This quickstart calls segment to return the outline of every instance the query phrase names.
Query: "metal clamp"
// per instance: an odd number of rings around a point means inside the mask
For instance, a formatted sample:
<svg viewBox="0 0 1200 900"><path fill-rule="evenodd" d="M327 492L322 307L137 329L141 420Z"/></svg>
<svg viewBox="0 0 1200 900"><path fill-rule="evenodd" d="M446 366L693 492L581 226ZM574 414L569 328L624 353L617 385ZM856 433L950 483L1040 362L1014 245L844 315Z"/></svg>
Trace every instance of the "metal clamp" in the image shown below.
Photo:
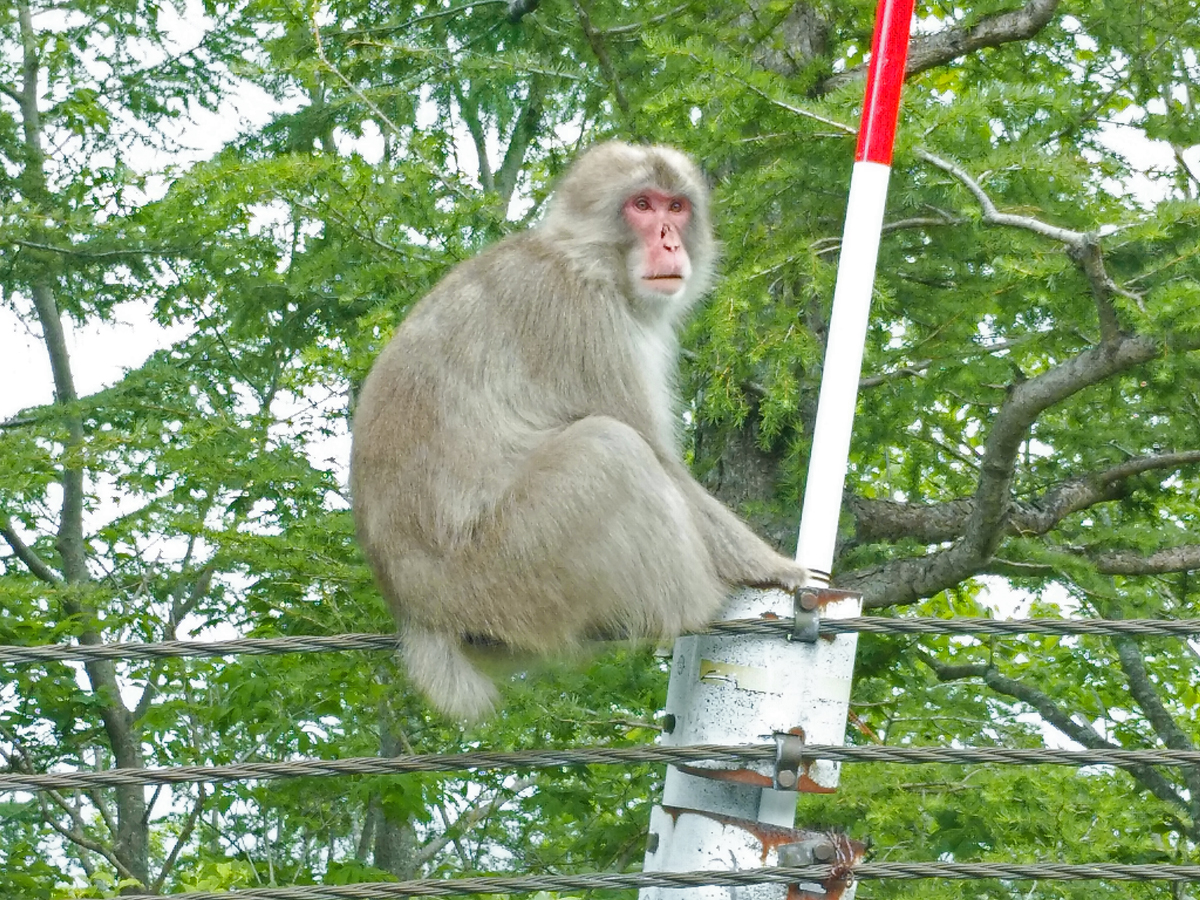
<svg viewBox="0 0 1200 900"><path fill-rule="evenodd" d="M805 741L802 735L787 733L775 733L776 755L773 777L773 787L777 790L796 791L798 787L802 769L805 763Z"/></svg>
<svg viewBox="0 0 1200 900"><path fill-rule="evenodd" d="M832 864L837 860L837 849L831 841L825 838L813 838L794 843L779 845L777 852L778 865L785 867L796 867L809 865Z"/></svg>
<svg viewBox="0 0 1200 900"><path fill-rule="evenodd" d="M792 631L788 637L791 641L814 644L819 638L819 615L820 595L818 591L810 588L803 588L795 594L793 614L794 621Z"/></svg>
<svg viewBox="0 0 1200 900"><path fill-rule="evenodd" d="M806 643L815 643L819 637L820 611L829 604L852 599L862 600L861 593L834 588L817 586L808 586L799 589L794 596L794 618L793 629L788 635L788 640Z"/></svg>

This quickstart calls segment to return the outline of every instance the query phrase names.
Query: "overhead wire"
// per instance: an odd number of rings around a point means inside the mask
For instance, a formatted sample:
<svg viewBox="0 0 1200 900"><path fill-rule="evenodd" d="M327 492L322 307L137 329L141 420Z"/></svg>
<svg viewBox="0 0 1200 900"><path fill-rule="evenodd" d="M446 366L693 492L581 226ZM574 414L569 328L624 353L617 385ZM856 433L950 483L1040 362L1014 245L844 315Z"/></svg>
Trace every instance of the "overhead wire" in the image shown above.
<svg viewBox="0 0 1200 900"><path fill-rule="evenodd" d="M107 660L150 660L168 658L198 658L237 655L275 655L291 653L357 651L395 651L399 641L397 634L357 633L333 635L299 635L264 638L244 638L214 641L119 642L97 645L62 644L25 646L0 645L0 664L27 664L43 662L85 662ZM1032 634L1064 636L1105 636L1184 637L1200 636L1200 619L1165 620L1157 619L1126 619L1122 620L1035 618L998 620L980 617L939 618L862 616L845 618L821 618L818 631L825 635L852 633L895 634L935 634L1001 636ZM745 619L712 624L707 632L748 635L775 634L786 637L794 627L791 619Z"/></svg>

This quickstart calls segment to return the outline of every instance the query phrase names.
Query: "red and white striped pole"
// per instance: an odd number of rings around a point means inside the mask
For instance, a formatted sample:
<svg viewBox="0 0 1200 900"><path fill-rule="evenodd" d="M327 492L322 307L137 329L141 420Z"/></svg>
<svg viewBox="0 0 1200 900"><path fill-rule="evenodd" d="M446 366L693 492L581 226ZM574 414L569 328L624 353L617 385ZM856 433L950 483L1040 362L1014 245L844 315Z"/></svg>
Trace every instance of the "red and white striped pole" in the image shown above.
<svg viewBox="0 0 1200 900"><path fill-rule="evenodd" d="M840 635L833 639L787 641L763 636L703 635L680 638L675 645L662 742L666 746L755 744L775 739L779 750L776 763L704 764L668 767L661 804L652 810L645 872L718 871L827 860L832 847L840 861L851 861L860 850L847 840L794 828L796 791L834 792L840 768L830 761L805 761L796 737L811 744L839 744L844 741L857 636ZM885 203L914 0L879 0L863 114L851 184L800 526L797 559L815 573L813 588L827 587L832 566ZM822 886L766 884L752 887L647 888L640 891L641 900L777 900L822 896ZM723 619L792 618L794 598L785 592L745 590L732 597L722 612ZM859 598L833 599L817 590L823 618L841 618L860 614ZM853 884L838 894L845 900L853 898Z"/></svg>
<svg viewBox="0 0 1200 900"><path fill-rule="evenodd" d="M797 559L814 571L828 573L832 565L854 415L894 143L914 0L879 0L865 99L850 189L808 473L801 518Z"/></svg>

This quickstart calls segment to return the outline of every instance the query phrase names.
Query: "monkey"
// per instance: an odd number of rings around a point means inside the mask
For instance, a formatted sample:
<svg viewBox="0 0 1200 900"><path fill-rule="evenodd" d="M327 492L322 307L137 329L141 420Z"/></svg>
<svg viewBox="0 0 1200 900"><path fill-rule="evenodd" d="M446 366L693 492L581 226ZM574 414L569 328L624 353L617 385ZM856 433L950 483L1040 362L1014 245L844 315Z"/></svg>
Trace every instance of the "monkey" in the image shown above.
<svg viewBox="0 0 1200 900"><path fill-rule="evenodd" d="M447 716L473 723L492 713L500 697L494 683L476 664L496 657L536 661L606 638L667 639L707 625L732 589L744 585L796 590L806 582L807 569L772 549L694 479L682 461L674 382L680 327L686 313L711 284L716 257L707 186L695 163L674 148L608 141L581 153L558 182L541 221L456 265L406 316L364 380L353 417L350 484L357 535L370 567L400 626L401 655L411 682Z"/></svg>

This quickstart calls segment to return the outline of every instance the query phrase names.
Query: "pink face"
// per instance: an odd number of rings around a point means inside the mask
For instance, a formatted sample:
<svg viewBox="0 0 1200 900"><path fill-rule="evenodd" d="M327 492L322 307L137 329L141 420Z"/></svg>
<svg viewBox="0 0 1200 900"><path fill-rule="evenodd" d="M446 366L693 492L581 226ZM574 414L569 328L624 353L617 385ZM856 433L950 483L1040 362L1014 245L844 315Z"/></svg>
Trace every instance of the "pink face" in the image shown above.
<svg viewBox="0 0 1200 900"><path fill-rule="evenodd" d="M691 271L690 263L683 239L684 232L691 215L691 204L686 197L650 190L633 194L622 207L623 216L641 241L641 251L638 271L631 273L639 279L640 286L656 293L673 294L682 289Z"/></svg>

